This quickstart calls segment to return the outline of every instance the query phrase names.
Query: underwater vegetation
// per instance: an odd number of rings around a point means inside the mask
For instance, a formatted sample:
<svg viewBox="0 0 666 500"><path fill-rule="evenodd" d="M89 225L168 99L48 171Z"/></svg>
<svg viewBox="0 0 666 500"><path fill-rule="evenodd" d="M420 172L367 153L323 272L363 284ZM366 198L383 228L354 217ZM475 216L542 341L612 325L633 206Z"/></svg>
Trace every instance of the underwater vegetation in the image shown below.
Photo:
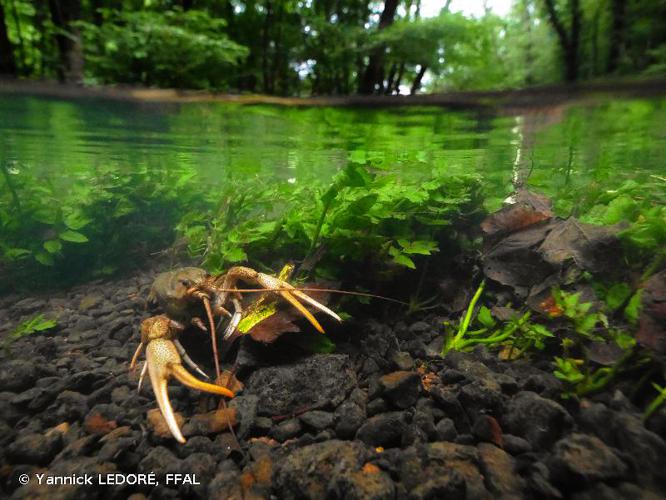
<svg viewBox="0 0 666 500"><path fill-rule="evenodd" d="M397 169L388 154L360 147L333 157L329 175L286 172L284 180L211 170L217 184L186 160L163 169L142 161L127 169L122 161L71 167L75 175L59 178L10 160L0 163L1 288L20 293L0 297L5 342L0 365L0 491L18 496L48 496L42 485L19 486L16 473L67 470L201 472L202 486L140 487L142 495L204 498L213 496L402 498L407 496L492 498L506 492L518 497L602 496L613 489L638 498L663 487L662 457L666 456L664 264L664 180L657 171L617 172L610 163L584 170L582 158L572 155L569 167L480 173L462 159L460 164L429 151L418 160L406 153ZM166 392L170 377L214 397L174 385ZM104 496L108 490L75 488L74 493ZM119 486L111 494L125 498L136 490ZM144 349L148 363L130 373ZM318 311L345 320L341 323L314 316ZM489 155L503 165L514 159ZM151 384L136 392L148 374ZM463 147L460 158L474 155Z"/></svg>

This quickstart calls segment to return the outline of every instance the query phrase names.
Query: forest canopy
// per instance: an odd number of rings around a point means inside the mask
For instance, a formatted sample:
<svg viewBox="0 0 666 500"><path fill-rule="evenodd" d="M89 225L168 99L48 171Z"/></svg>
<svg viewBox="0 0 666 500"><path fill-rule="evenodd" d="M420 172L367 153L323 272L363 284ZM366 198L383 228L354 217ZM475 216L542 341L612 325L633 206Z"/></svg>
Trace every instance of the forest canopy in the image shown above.
<svg viewBox="0 0 666 500"><path fill-rule="evenodd" d="M487 8L480 17L468 17L450 8L451 0L443 1L439 16L423 17L419 0L0 0L0 74L87 84L123 84L281 95L403 94L430 91L512 88L626 75L653 75L666 73L666 0L515 0L508 15L500 17Z"/></svg>

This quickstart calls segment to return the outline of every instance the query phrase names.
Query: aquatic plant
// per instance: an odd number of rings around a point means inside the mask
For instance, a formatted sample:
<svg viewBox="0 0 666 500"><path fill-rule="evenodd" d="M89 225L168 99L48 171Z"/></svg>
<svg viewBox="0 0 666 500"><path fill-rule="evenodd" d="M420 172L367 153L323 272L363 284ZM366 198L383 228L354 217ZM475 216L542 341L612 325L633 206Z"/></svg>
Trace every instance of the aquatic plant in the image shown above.
<svg viewBox="0 0 666 500"><path fill-rule="evenodd" d="M666 402L666 386L663 387L655 383L651 384L658 393L658 395L649 403L644 412L642 417L643 421L647 421L651 416L654 413Z"/></svg>
<svg viewBox="0 0 666 500"><path fill-rule="evenodd" d="M52 329L57 325L57 321L54 319L46 319L43 314L38 314L33 317L25 320L15 327L15 329L8 333L3 342L3 349L9 350L12 343L19 339L32 334Z"/></svg>

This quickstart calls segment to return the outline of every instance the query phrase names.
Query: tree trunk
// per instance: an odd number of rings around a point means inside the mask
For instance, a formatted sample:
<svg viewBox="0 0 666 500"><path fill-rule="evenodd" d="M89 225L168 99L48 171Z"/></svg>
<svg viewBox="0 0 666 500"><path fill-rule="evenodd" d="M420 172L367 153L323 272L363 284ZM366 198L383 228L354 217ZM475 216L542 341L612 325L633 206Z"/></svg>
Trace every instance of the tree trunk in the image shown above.
<svg viewBox="0 0 666 500"><path fill-rule="evenodd" d="M360 94L372 94L375 90L375 85L383 86L383 63L385 48L381 46L374 49L370 54L368 64L360 81L358 90ZM382 30L389 26L393 23L399 2L399 0L385 0L384 8L379 21L378 30Z"/></svg>
<svg viewBox="0 0 666 500"><path fill-rule="evenodd" d="M16 75L16 64L13 51L13 47L9 39L5 20L5 16L2 4L0 2L0 74L11 75Z"/></svg>
<svg viewBox="0 0 666 500"><path fill-rule="evenodd" d="M58 29L66 32L68 34L56 34L55 37L58 48L60 61L57 72L60 82L81 83L83 79L83 57L81 41L81 37L78 29L71 25L72 22L81 19L81 5L80 0L49 0L49 6L51 14L51 19L53 23Z"/></svg>
<svg viewBox="0 0 666 500"><path fill-rule="evenodd" d="M606 71L611 74L617 70L622 53L624 40L624 32L626 8L626 4L625 0L612 0L611 4L612 12L612 25L610 35L609 56Z"/></svg>
<svg viewBox="0 0 666 500"><path fill-rule="evenodd" d="M571 82L576 81L578 77L578 53L580 37L581 12L580 5L580 0L569 0L568 4L571 18L571 31L568 33L564 25L558 15L555 7L554 0L544 0L550 22L557 34L564 60L565 76L566 81Z"/></svg>
<svg viewBox="0 0 666 500"><path fill-rule="evenodd" d="M418 90L420 89L422 80L427 70L428 66L424 64L420 66L420 68L412 84L410 91L410 95L415 95Z"/></svg>

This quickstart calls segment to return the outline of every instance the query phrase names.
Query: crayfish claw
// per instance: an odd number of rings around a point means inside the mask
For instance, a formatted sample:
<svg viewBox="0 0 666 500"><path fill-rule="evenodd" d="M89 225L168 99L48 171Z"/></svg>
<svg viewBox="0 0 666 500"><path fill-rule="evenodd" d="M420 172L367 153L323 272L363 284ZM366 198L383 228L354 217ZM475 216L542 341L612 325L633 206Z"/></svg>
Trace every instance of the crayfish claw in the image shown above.
<svg viewBox="0 0 666 500"><path fill-rule="evenodd" d="M227 388L200 381L190 374L182 365L178 350L173 341L165 339L153 339L146 348L146 356L149 376L158 405L168 427L175 439L181 443L185 443L185 439L182 434L177 423L169 398L167 389L168 381L172 376L188 387L215 394L232 398L235 394Z"/></svg>

